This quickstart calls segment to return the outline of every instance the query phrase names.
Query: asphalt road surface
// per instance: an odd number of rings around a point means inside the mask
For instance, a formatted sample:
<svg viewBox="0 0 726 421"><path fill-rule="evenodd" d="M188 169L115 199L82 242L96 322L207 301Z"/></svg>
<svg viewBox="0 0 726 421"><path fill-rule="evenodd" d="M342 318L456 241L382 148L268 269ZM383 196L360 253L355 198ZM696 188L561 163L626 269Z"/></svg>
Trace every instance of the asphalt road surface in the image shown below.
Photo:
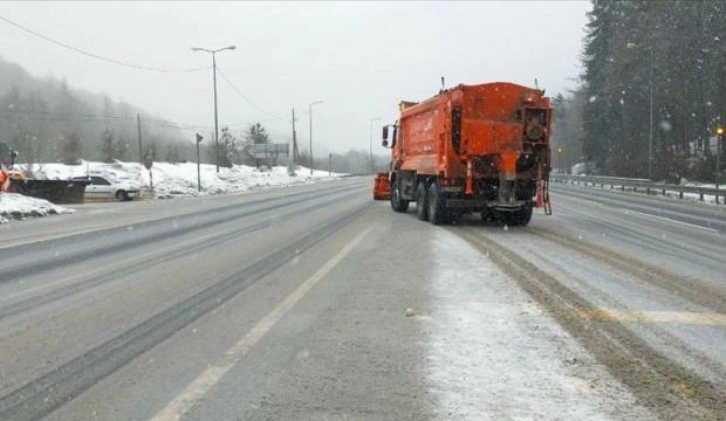
<svg viewBox="0 0 726 421"><path fill-rule="evenodd" d="M80 205L74 214L0 225L0 420L52 419L57 420L274 420L691 419L726 420L726 208L571 186L553 187L554 216L536 213L529 227L488 226L472 215L453 225L438 227L417 220L414 213L395 214L385 202L372 202L370 177L220 197Z"/></svg>

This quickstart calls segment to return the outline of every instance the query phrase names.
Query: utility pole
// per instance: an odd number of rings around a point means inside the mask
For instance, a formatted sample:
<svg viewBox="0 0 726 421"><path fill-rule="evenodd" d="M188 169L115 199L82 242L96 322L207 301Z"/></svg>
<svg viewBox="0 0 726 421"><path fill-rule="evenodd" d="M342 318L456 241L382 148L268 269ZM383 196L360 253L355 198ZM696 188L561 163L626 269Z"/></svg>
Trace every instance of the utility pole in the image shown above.
<svg viewBox="0 0 726 421"><path fill-rule="evenodd" d="M331 167L332 159L332 153L329 153L329 160L328 164L329 170L329 176L333 175L332 174L332 165Z"/></svg>
<svg viewBox="0 0 726 421"><path fill-rule="evenodd" d="M140 121L140 116L138 112L137 115L137 125L138 137L139 157L139 161L142 166L143 164L143 156L142 139L142 135Z"/></svg>
<svg viewBox="0 0 726 421"><path fill-rule="evenodd" d="M314 160L313 155L313 130L312 121L313 123L312 114L312 106L318 104L322 104L324 101L316 101L309 104L309 128L310 134L309 132L310 152L310 174L312 177L313 173Z"/></svg>
<svg viewBox="0 0 726 421"><path fill-rule="evenodd" d="M372 146L372 134L373 124L376 120L377 122L381 118L377 117L370 120L369 139L369 172L372 173L374 172L373 169Z"/></svg>
<svg viewBox="0 0 726 421"><path fill-rule="evenodd" d="M219 165L220 159L219 141L218 134L218 110L217 99L216 54L217 53L224 50L233 50L237 47L233 45L215 50L210 50L202 48L192 47L192 51L203 51L211 54L213 59L213 80L214 102L214 113L215 133L216 155L216 172L219 173L220 169Z"/></svg>
<svg viewBox="0 0 726 421"><path fill-rule="evenodd" d="M296 140L295 117L295 110L293 107L292 112L292 131L293 149L292 153L293 153L292 159L293 163L293 167L294 167L298 159L298 148Z"/></svg>

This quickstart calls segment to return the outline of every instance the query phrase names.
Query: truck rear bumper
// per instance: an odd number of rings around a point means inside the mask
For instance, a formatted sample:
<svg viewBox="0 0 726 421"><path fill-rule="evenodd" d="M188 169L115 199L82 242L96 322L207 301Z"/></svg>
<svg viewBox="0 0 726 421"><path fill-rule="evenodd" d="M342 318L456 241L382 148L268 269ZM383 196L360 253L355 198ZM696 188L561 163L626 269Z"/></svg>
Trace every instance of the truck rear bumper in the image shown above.
<svg viewBox="0 0 726 421"><path fill-rule="evenodd" d="M446 199L446 208L467 209L478 209L486 207L487 204L485 200L481 199Z"/></svg>
<svg viewBox="0 0 726 421"><path fill-rule="evenodd" d="M486 208L490 208L501 211L518 211L523 207L531 204L531 201L525 201L521 200L509 202L490 201L488 202L483 199L446 199L446 207L453 209L467 209L482 210Z"/></svg>

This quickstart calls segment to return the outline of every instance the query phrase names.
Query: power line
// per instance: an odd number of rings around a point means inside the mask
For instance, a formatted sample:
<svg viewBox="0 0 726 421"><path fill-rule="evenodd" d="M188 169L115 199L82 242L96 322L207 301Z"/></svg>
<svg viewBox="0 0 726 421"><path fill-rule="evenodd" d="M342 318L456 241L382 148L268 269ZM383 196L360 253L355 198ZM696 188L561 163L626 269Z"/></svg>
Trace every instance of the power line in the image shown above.
<svg viewBox="0 0 726 421"><path fill-rule="evenodd" d="M217 70L220 75L231 88L251 106L260 112L267 115L273 119L287 119L287 117L284 117L270 113L263 109L257 105L252 101L233 83L231 81L222 71L217 64Z"/></svg>
<svg viewBox="0 0 726 421"><path fill-rule="evenodd" d="M96 54L71 45L59 40L52 38L24 26L1 15L0 16L0 20L5 22L25 32L49 42L62 47L92 58L121 66L139 70L160 72L167 73L185 73L199 71L208 69L210 66L181 69L169 69L144 66L127 63L114 59Z"/></svg>

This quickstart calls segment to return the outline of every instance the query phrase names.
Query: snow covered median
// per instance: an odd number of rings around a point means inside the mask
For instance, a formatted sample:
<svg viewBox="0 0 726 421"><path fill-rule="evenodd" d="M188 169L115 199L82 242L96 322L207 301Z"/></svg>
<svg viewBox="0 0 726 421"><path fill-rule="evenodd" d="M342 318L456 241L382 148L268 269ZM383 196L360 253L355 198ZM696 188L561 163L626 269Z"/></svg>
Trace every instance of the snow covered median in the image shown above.
<svg viewBox="0 0 726 421"><path fill-rule="evenodd" d="M73 213L75 210L52 204L52 203L46 200L35 198L14 193L2 193L0 196L0 223L6 223L12 220L21 220L30 217L34 217L45 216L54 214Z"/></svg>
<svg viewBox="0 0 726 421"><path fill-rule="evenodd" d="M159 162L153 164L151 181L149 173L140 163L118 162L113 163L85 162L81 165L73 166L61 164L44 164L41 169L35 171L36 178L63 179L88 175L96 175L119 181L126 181L138 184L148 191L153 180L154 198L167 198L243 192L260 187L282 187L338 178L341 174L328 175L327 171L314 171L311 176L309 169L299 167L295 175L289 175L287 167L281 166L272 167L267 171L244 165L236 165L231 168L221 167L218 174L214 165L208 164L201 164L201 192L197 190L197 163L183 163L175 164Z"/></svg>

